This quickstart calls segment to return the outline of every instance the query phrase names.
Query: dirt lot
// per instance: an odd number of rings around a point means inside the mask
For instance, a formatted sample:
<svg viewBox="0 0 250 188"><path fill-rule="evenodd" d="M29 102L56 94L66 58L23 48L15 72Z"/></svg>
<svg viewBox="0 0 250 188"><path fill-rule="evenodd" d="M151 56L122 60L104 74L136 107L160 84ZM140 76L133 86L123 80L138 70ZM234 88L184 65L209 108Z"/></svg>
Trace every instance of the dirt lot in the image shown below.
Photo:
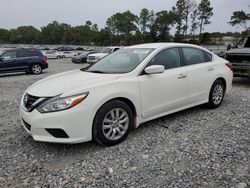
<svg viewBox="0 0 250 188"><path fill-rule="evenodd" d="M92 142L74 145L66 145L35 142L26 133L22 127L19 118L19 107L21 96L29 85L41 79L53 74L82 67L84 66L73 64L68 60L49 60L50 68L40 75L12 74L0 75L0 179L0 187L234 187L238 188L250 187L250 81L245 79L235 79L232 91L225 98L224 102L220 108L213 110L209 110L202 106L193 108L146 123L132 132L124 142L114 147L104 147Z"/></svg>

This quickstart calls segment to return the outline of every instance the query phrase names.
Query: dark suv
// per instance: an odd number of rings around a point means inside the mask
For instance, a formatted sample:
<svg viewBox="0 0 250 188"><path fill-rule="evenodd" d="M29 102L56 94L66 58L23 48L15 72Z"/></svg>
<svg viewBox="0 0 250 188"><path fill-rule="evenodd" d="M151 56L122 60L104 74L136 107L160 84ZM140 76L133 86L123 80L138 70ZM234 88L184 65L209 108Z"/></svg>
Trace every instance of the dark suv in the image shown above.
<svg viewBox="0 0 250 188"><path fill-rule="evenodd" d="M21 72L23 71L27 73L39 74L43 71L41 70L48 68L47 58L38 50L29 50L17 49L14 49L10 50L6 50L2 52L0 52L0 73L13 72Z"/></svg>

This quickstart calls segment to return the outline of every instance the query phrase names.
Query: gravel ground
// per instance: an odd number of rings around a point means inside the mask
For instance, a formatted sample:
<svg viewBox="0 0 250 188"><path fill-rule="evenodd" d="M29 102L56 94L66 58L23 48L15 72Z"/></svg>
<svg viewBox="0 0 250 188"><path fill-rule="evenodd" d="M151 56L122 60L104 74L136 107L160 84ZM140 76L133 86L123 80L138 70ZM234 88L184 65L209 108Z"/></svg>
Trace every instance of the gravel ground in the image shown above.
<svg viewBox="0 0 250 188"><path fill-rule="evenodd" d="M146 123L131 133L125 141L118 145L111 147L104 147L92 142L73 145L67 145L36 142L29 137L21 126L19 118L19 105L21 97L27 87L36 81L53 74L73 69L77 69L84 66L70 63L69 60L51 60L49 69L40 75L11 74L5 75L0 75L0 104L1 108L0 113L0 187L130 187L202 187L206 188L215 187L232 187L239 188L250 187L250 81L245 79L235 79L232 91L225 98L224 102L220 108L213 110L209 110L202 106L193 108Z"/></svg>

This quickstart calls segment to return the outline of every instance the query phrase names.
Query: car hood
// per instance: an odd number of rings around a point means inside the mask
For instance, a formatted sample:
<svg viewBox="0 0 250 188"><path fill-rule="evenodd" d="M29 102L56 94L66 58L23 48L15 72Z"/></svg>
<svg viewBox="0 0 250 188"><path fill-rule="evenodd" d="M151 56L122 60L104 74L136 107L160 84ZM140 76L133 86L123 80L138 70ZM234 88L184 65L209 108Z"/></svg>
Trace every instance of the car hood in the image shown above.
<svg viewBox="0 0 250 188"><path fill-rule="evenodd" d="M37 82L32 85L27 89L27 93L34 96L45 97L50 97L73 91L78 90L84 91L86 88L90 88L92 86L107 82L107 81L111 81L117 78L119 76L115 74L100 74L96 73L86 72L79 70L73 70L75 71L70 71L54 75L47 78L41 80Z"/></svg>
<svg viewBox="0 0 250 188"><path fill-rule="evenodd" d="M91 54L88 56L97 57L103 57L109 54L107 53L94 53L96 54Z"/></svg>

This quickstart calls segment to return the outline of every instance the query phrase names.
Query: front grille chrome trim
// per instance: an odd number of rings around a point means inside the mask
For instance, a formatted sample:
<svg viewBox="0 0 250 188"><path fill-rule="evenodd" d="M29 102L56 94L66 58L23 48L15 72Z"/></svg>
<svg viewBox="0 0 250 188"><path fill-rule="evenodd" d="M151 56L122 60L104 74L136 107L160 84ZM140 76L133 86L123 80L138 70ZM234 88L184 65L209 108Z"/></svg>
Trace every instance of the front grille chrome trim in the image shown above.
<svg viewBox="0 0 250 188"><path fill-rule="evenodd" d="M22 100L22 102L23 106L22 104L23 109L27 112L30 112L34 110L42 101L46 99L47 98L41 97L39 97L31 95L27 93L26 92Z"/></svg>

